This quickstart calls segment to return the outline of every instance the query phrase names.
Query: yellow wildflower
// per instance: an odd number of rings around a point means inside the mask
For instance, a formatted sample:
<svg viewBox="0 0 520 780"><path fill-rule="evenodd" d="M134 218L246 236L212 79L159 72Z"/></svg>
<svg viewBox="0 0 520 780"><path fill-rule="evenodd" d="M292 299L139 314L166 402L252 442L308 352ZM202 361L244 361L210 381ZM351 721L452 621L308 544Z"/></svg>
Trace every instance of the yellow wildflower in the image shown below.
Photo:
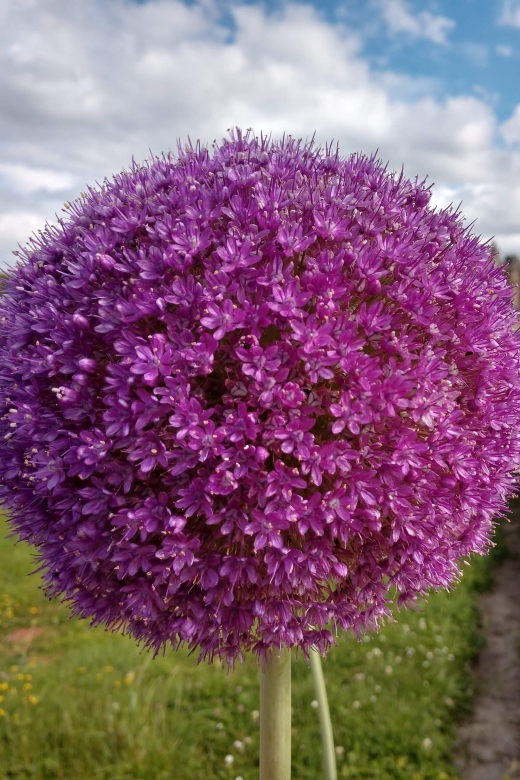
<svg viewBox="0 0 520 780"><path fill-rule="evenodd" d="M13 665L10 667L10 671L13 672L17 672L19 668L17 665Z"/></svg>
<svg viewBox="0 0 520 780"><path fill-rule="evenodd" d="M130 671L125 675L124 680L125 684L129 685L132 684L135 678L135 673L134 671Z"/></svg>
<svg viewBox="0 0 520 780"><path fill-rule="evenodd" d="M5 717L6 714L4 710L2 709L0 709L0 717Z"/></svg>
<svg viewBox="0 0 520 780"><path fill-rule="evenodd" d="M33 686L32 685L31 683L25 683L23 686L23 690L26 691L31 690Z"/></svg>
<svg viewBox="0 0 520 780"><path fill-rule="evenodd" d="M3 682L1 683L0 684L0 690L7 690L9 686L8 683L4 682Z"/></svg>
<svg viewBox="0 0 520 780"><path fill-rule="evenodd" d="M30 607L29 612L34 615L38 613L38 607L32 606L34 607Z"/></svg>
<svg viewBox="0 0 520 780"><path fill-rule="evenodd" d="M34 696L35 695L30 695L28 698L30 703L34 705L38 703L38 697Z"/></svg>

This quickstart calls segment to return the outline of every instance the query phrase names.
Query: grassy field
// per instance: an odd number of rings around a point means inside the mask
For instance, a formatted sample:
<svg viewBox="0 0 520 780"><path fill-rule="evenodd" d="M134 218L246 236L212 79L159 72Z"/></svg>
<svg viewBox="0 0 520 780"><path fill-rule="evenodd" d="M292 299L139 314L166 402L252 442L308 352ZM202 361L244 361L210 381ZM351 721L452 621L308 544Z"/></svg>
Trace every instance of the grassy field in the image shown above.
<svg viewBox="0 0 520 780"><path fill-rule="evenodd" d="M89 628L85 621L71 620L65 607L47 601L39 588L38 576L27 576L34 566L29 548L5 538L5 523L0 517L0 780L209 780L255 780L258 769L258 670L248 662L231 675L219 666L196 666L196 658L180 651L155 659L139 650L129 638ZM457 776L450 759L455 723L471 704L472 686L470 663L478 647L477 593L489 583L490 560L478 559L466 570L462 583L450 594L433 594L421 612L403 612L377 636L365 637L364 643L342 639L324 662L337 748L339 778L382 780L451 780ZM301 657L293 661L293 780L316 780L322 776L317 720L311 675Z"/></svg>

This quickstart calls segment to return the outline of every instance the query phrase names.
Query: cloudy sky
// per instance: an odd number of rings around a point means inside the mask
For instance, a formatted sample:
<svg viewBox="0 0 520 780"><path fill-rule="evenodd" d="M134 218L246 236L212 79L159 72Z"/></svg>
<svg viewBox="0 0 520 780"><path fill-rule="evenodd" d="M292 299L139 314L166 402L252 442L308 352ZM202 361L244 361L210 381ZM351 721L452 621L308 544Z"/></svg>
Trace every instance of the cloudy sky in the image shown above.
<svg viewBox="0 0 520 780"><path fill-rule="evenodd" d="M178 139L220 140L233 125L279 136L285 131L302 138L315 134L318 142L338 141L342 154L374 151L395 170L403 167L409 177L429 175L437 206L462 202L462 211L484 237L494 236L502 254L520 251L520 0L317 0L310 2L231 0L2 0L0 7L0 267L10 264L15 247L60 214L64 202L135 160L176 148Z"/></svg>

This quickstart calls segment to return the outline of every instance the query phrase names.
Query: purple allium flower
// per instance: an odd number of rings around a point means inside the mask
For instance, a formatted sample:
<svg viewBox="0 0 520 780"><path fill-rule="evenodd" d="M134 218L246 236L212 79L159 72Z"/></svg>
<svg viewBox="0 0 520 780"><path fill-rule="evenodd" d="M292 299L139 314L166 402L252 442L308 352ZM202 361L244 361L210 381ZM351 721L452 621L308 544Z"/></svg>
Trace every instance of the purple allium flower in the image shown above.
<svg viewBox="0 0 520 780"><path fill-rule="evenodd" d="M357 155L347 159L288 138L278 143L237 131L211 152L198 146L130 168L70 205L68 217L30 241L17 268L10 272L0 304L0 496L18 535L37 546L49 596L62 595L79 615L110 627L122 627L157 651L167 642L198 648L202 658L232 661L250 649L262 657L270 646L328 647L334 640L330 628L359 632L376 627L385 614L394 588L404 604L433 588L449 586L459 575L457 559L473 551L486 552L496 513L505 510L520 452L520 358L510 291L504 273L493 265L491 249L466 229L458 212L431 209L429 188L388 172L376 159Z"/></svg>

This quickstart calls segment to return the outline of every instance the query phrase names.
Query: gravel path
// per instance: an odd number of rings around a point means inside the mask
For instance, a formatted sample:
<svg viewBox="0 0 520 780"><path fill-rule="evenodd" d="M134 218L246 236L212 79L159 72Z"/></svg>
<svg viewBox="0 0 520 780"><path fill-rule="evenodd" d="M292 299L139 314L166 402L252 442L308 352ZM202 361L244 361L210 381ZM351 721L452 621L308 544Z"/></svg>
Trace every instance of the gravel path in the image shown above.
<svg viewBox="0 0 520 780"><path fill-rule="evenodd" d="M480 601L486 643L479 656L475 671L477 679L477 695L473 714L460 728L458 738L457 764L462 780L512 780L520 777L520 502L512 508L511 522L504 524L504 534L508 552L507 556L494 572L492 591L482 595Z"/></svg>

